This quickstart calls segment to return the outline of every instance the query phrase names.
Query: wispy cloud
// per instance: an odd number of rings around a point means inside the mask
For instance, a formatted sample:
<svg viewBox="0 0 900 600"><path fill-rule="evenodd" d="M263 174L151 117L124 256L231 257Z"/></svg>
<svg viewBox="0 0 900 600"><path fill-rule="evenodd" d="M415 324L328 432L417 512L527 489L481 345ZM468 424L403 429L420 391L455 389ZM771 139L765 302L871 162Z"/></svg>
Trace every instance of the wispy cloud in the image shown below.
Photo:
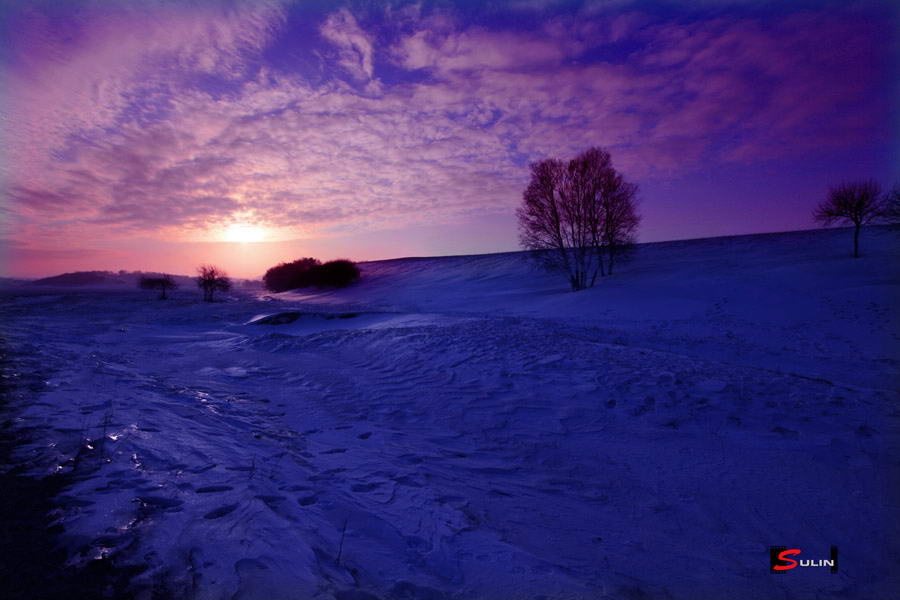
<svg viewBox="0 0 900 600"><path fill-rule="evenodd" d="M371 38L359 25L354 17L348 9L342 8L328 17L320 29L322 35L335 46L336 63L358 80L367 81L373 79L373 58L374 50Z"/></svg>

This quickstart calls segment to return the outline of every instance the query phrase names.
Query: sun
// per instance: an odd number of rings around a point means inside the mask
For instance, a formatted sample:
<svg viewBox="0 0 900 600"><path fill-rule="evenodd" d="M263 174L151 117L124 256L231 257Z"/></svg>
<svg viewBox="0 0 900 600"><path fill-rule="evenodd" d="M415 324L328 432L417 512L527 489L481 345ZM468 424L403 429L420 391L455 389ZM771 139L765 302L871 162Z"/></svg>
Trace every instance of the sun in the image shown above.
<svg viewBox="0 0 900 600"><path fill-rule="evenodd" d="M255 225L247 223L232 223L224 232L224 240L230 242L245 243L262 242L267 236L267 232L265 228Z"/></svg>

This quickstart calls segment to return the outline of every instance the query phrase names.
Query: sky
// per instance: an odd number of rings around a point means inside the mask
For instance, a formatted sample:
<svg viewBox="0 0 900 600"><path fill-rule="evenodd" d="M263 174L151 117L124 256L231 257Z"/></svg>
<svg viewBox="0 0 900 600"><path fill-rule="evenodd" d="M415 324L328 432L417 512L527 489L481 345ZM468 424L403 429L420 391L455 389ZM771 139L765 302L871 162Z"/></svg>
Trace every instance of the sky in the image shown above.
<svg viewBox="0 0 900 600"><path fill-rule="evenodd" d="M235 0L52 1L0 0L0 276L37 277L78 270L142 270L189 274L201 262L214 262L236 277L256 277L278 262L309 256L359 260L517 250L515 209L529 180L529 163L549 157L568 158L594 145L609 150L616 168L640 187L641 242L812 228L812 209L832 183L873 177L887 188L900 180L898 9L890 2L735 1L652 2L635 0L435 2L354 2Z"/></svg>

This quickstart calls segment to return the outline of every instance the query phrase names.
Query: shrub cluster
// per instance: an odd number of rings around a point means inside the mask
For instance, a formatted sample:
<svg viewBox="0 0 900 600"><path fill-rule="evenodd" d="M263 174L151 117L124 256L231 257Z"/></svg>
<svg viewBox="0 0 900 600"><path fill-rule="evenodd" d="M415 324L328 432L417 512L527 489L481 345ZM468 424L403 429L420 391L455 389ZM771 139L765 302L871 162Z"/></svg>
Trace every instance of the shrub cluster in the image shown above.
<svg viewBox="0 0 900 600"><path fill-rule="evenodd" d="M312 281L310 272L313 268L321 265L320 261L314 258L302 258L288 263L282 263L267 270L263 278L265 286L268 290L275 292L280 292L301 287L310 286Z"/></svg>
<svg viewBox="0 0 900 600"><path fill-rule="evenodd" d="M339 288L348 286L360 278L360 272L356 264L351 261L343 259L322 263L314 258L302 258L289 263L282 263L267 270L263 280L266 288L273 292L279 292L312 286L323 288Z"/></svg>

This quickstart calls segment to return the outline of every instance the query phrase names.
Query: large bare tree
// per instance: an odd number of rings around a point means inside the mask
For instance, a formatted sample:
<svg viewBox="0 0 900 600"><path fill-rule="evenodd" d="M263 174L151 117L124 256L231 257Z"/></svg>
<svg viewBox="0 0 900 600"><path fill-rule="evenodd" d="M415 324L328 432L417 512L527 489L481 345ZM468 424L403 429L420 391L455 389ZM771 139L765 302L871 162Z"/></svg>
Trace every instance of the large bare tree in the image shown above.
<svg viewBox="0 0 900 600"><path fill-rule="evenodd" d="M613 167L609 152L593 147L567 162L556 159L545 159L531 165L531 179L523 195L523 204L517 211L522 247L532 251L547 267L561 270L566 274L572 289L577 291L594 285L598 276L612 273L612 265L626 247L633 242L640 218L636 210L636 186L627 182Z"/></svg>
<svg viewBox="0 0 900 600"><path fill-rule="evenodd" d="M841 183L830 188L826 197L818 206L814 213L814 218L825 226L829 226L840 223L849 223L854 226L853 249L854 258L859 258L859 239L861 227L878 219L883 213L880 184L873 180Z"/></svg>
<svg viewBox="0 0 900 600"><path fill-rule="evenodd" d="M215 291L228 291L231 287L231 282L226 273L218 267L211 265L202 265L197 268L198 276L196 280L198 287L202 290L204 302L212 302Z"/></svg>
<svg viewBox="0 0 900 600"><path fill-rule="evenodd" d="M602 181L600 197L600 243L597 247L606 255L606 273L612 275L615 262L624 257L626 253L635 243L637 230L640 223L640 216L637 210L637 186L624 180L623 176L610 167L609 171Z"/></svg>

